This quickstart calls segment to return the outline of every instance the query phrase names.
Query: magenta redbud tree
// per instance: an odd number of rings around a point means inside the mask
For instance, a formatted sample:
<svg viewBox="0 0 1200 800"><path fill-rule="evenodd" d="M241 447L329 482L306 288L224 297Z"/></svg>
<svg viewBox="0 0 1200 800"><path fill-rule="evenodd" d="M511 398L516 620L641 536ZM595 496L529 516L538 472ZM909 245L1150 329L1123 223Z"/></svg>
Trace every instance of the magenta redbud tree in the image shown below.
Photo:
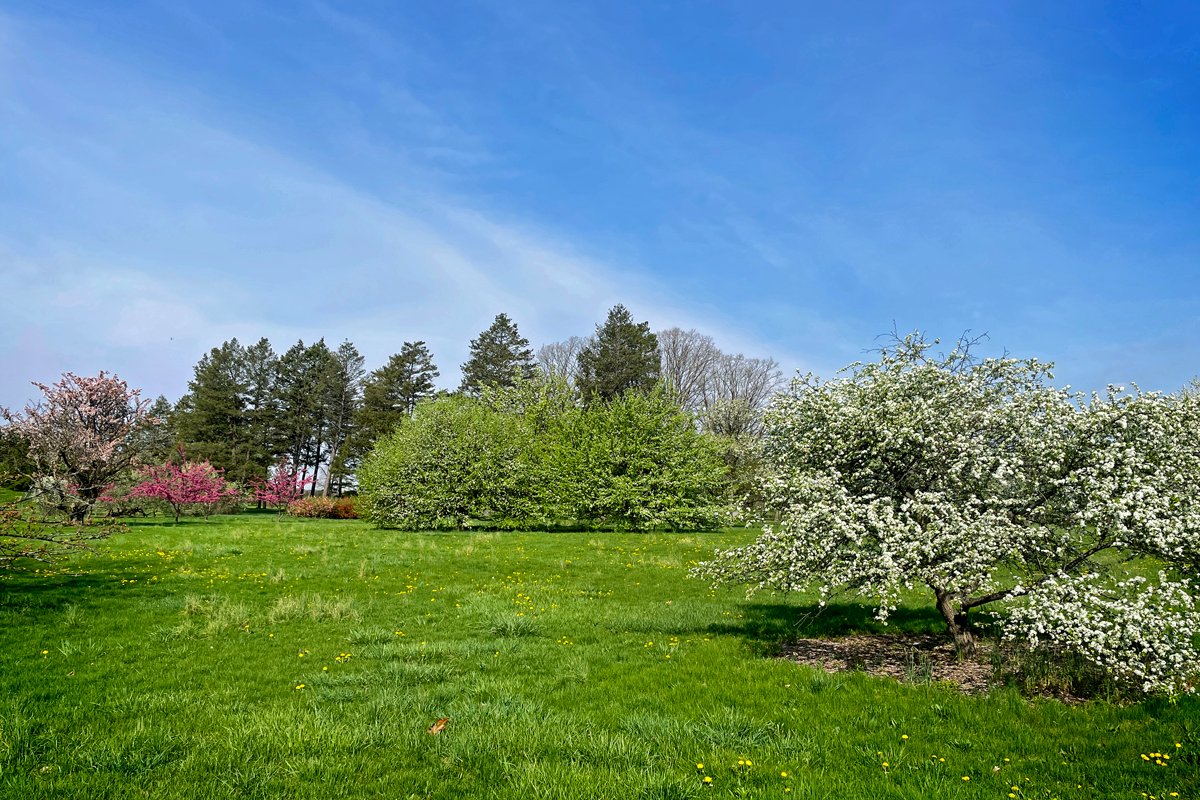
<svg viewBox="0 0 1200 800"><path fill-rule="evenodd" d="M315 481L308 477L306 472L298 472L285 456L278 461L267 479L258 479L252 482L253 497L269 506L284 507L291 501L303 495L304 490Z"/></svg>
<svg viewBox="0 0 1200 800"><path fill-rule="evenodd" d="M238 490L226 483L220 471L206 461L189 463L184 457L180 463L168 463L146 466L140 473L141 480L130 492L130 496L160 499L170 505L178 522L183 510L194 507L214 506L225 498L237 496Z"/></svg>

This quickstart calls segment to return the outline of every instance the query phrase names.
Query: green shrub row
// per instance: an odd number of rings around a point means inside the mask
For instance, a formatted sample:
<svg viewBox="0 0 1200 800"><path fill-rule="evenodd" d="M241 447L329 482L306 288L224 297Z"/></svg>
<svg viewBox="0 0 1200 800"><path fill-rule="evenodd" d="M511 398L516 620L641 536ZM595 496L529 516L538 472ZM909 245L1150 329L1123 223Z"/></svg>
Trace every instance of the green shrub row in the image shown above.
<svg viewBox="0 0 1200 800"><path fill-rule="evenodd" d="M381 440L359 469L361 514L381 527L419 529L484 527L518 529L538 529L557 526L627 529L713 529L730 521L721 443L697 430L696 422L662 388L646 393L631 392L607 403L578 407L565 382L534 381L485 393L480 399L452 395L424 403L389 436Z"/></svg>

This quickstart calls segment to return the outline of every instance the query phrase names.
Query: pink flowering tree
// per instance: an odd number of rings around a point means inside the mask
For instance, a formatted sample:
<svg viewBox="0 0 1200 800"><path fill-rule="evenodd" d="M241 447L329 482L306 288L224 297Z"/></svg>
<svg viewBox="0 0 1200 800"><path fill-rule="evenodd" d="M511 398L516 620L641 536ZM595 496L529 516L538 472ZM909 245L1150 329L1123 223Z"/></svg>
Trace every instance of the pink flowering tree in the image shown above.
<svg viewBox="0 0 1200 800"><path fill-rule="evenodd" d="M144 467L140 473L141 481L131 489L130 496L160 499L169 504L175 513L175 521L178 522L183 511L190 507L212 507L226 498L238 495L236 488L226 483L220 471L206 461L190 462L181 457L181 463L168 462L163 464Z"/></svg>
<svg viewBox="0 0 1200 800"><path fill-rule="evenodd" d="M11 431L27 442L29 455L42 477L55 479L61 487L70 487L71 499L64 506L73 522L85 519L105 489L119 474L130 466L136 454L137 431L157 421L148 412L149 401L140 398L140 389L130 389L125 381L103 371L93 378L66 372L59 381L50 385L34 382L44 396L40 402L26 406L22 414L0 409Z"/></svg>
<svg viewBox="0 0 1200 800"><path fill-rule="evenodd" d="M309 478L306 471L298 472L286 457L282 457L275 465L269 478L255 480L252 484L253 495L255 499L269 506L284 507L292 500L302 496L306 487L314 482L314 478Z"/></svg>

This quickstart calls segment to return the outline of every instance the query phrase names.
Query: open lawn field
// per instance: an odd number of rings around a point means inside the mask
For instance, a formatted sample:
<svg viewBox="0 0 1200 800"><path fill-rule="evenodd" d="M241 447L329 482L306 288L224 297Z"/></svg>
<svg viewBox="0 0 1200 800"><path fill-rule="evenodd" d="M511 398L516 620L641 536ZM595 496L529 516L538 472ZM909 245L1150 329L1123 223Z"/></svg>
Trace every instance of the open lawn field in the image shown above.
<svg viewBox="0 0 1200 800"><path fill-rule="evenodd" d="M129 532L51 570L8 573L0 580L0 795L7 798L704 798L988 798L1197 797L1200 789L1200 706L1194 698L1123 705L1030 700L1009 689L971 698L940 685L907 685L858 673L831 675L769 657L789 637L876 629L867 610L843 606L814 617L812 599L716 591L685 575L689 566L719 547L745 542L752 532L709 534L513 533L396 533L352 521L294 520L269 513L200 520L131 522ZM892 629L936 631L940 624L922 598L895 614ZM440 734L427 732L442 717L448 720Z"/></svg>

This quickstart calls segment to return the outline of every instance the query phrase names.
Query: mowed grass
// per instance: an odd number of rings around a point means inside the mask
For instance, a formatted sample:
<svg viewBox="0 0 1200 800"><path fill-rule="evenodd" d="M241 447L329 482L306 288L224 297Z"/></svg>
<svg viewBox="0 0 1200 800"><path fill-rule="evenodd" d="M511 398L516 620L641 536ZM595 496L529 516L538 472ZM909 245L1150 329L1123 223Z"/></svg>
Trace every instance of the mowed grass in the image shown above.
<svg viewBox="0 0 1200 800"><path fill-rule="evenodd" d="M973 699L939 685L909 685L856 673L832 675L769 657L778 642L791 637L875 629L868 610L842 606L815 616L812 599L714 591L685 573L716 548L748 541L752 531L713 534L465 533L416 534L374 530L356 521L310 521L249 514L204 520L133 522L129 532L54 570L9 573L0 581L0 797L150 798L701 798L954 798L1197 797L1200 708L1194 699L1123 705L1027 700L1009 689ZM894 618L892 629L937 630L937 621L916 598ZM450 720L438 736L426 732L440 717Z"/></svg>

